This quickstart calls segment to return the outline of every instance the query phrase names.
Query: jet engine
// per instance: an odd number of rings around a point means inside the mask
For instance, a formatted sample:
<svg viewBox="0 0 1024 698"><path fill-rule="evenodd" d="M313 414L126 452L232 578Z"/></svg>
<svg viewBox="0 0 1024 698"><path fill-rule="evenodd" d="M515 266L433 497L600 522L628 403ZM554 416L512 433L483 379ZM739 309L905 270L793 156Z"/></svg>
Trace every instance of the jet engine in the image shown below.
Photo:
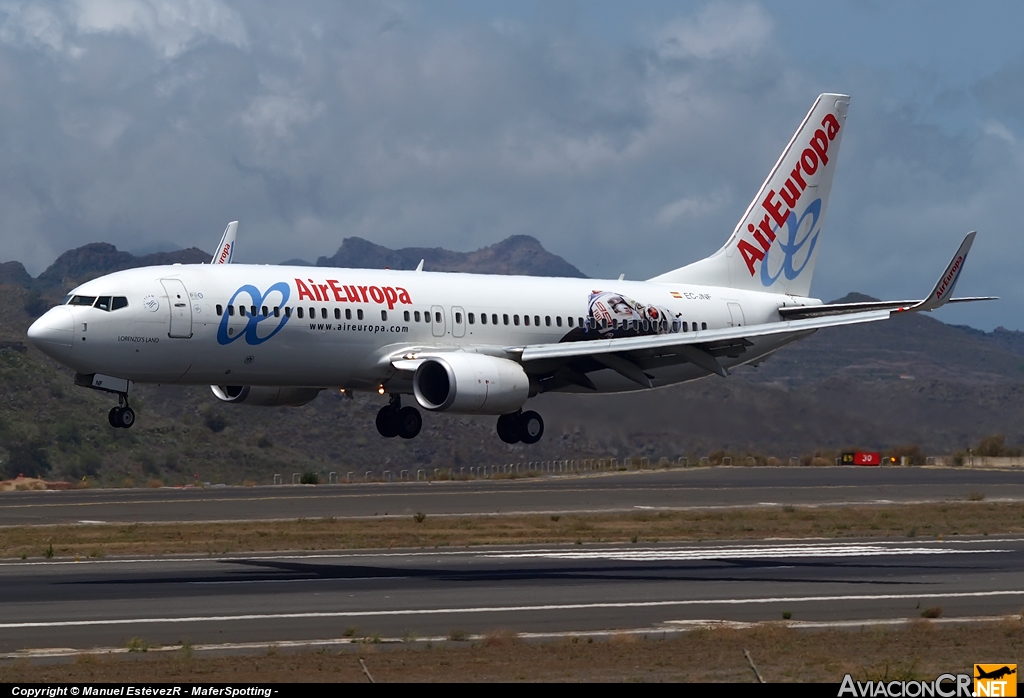
<svg viewBox="0 0 1024 698"><path fill-rule="evenodd" d="M504 414L518 411L530 395L530 380L520 364L510 360L474 353L453 352L442 356L426 358L417 368L413 378L414 396L421 407L432 411L471 414Z"/></svg>
<svg viewBox="0 0 1024 698"><path fill-rule="evenodd" d="M257 406L299 406L304 405L316 398L321 388L289 387L239 386L222 386L212 385L211 390L219 400L234 404L243 404Z"/></svg>

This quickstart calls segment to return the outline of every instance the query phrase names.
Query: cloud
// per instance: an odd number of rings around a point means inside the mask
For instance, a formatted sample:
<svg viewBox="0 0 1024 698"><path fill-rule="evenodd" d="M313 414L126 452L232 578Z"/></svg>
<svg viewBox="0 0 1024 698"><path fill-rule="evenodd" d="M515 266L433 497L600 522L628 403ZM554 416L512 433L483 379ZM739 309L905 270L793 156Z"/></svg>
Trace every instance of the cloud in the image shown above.
<svg viewBox="0 0 1024 698"><path fill-rule="evenodd" d="M81 56L83 39L93 36L127 36L144 42L165 59L171 59L205 41L211 40L241 48L247 44L246 31L239 14L218 0L184 0L178 3L167 0L73 0L49 5L22 1L0 3L0 40L9 44L43 48L74 58Z"/></svg>
<svg viewBox="0 0 1024 698"><path fill-rule="evenodd" d="M239 261L270 262L332 254L345 236L358 235L384 245L475 249L514 234L530 234L589 274L645 278L689 262L720 248L818 93L839 86L853 95L813 291L829 298L854 290L902 297L930 284L968 228L981 230L959 290L1012 296L1020 282L1013 263L1024 251L1012 232L1024 167L1017 102L1024 80L1024 62L1017 61L966 89L902 86L915 75L854 65L821 66L793 48L791 23L775 8L754 3L715 3L676 11L659 21L641 18L599 33L585 30L601 13L587 5L562 10L556 21L515 11L436 14L416 4L104 1L24 3L0 1L0 223L6 259L20 259L36 274L66 249L99 239L135 249L157 240L211 248L228 220L240 219ZM986 323L1019 326L992 309ZM971 115L950 127L948 114L960 107Z"/></svg>

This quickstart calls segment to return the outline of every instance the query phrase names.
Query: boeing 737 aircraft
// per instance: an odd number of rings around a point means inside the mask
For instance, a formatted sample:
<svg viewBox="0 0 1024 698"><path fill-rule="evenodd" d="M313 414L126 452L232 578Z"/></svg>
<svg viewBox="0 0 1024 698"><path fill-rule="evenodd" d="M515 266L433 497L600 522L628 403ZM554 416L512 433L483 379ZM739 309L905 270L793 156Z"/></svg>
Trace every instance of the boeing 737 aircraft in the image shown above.
<svg viewBox="0 0 1024 698"><path fill-rule="evenodd" d="M820 95L723 247L712 256L644 281L544 278L464 274L403 271L230 264L238 223L229 224L211 264L146 267L113 273L82 284L30 326L27 337L39 349L76 372L75 384L118 395L118 404L108 413L111 426L127 429L136 421L128 400L134 383L209 384L217 400L240 405L304 405L326 389L376 392L391 398L377 415L376 426L381 436L414 438L423 421L414 403L429 412L497 415L497 433L504 442L535 444L545 431L541 415L522 409L530 397L553 391L586 393L646 390L712 375L726 376L731 367L762 362L773 352L822 328L886 320L899 313L935 310L946 303L980 299L951 297L975 234L969 233L927 299L827 305L808 296L850 98L841 94Z"/></svg>

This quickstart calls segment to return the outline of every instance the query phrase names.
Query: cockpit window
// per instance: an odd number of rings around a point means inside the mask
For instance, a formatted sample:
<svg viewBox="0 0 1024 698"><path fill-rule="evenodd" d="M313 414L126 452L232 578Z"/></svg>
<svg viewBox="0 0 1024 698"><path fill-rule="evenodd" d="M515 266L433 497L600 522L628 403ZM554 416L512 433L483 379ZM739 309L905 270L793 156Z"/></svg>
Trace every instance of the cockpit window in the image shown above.
<svg viewBox="0 0 1024 698"><path fill-rule="evenodd" d="M113 297L112 302L111 310L117 310L128 306L128 302L126 297Z"/></svg>
<svg viewBox="0 0 1024 698"><path fill-rule="evenodd" d="M60 305L67 305L73 297L72 294L68 294L61 302Z"/></svg>
<svg viewBox="0 0 1024 698"><path fill-rule="evenodd" d="M69 305L92 306L97 298L96 297L90 296L73 295L69 302Z"/></svg>
<svg viewBox="0 0 1024 698"><path fill-rule="evenodd" d="M102 310L109 311L111 308L111 297L99 297L95 303L95 307Z"/></svg>

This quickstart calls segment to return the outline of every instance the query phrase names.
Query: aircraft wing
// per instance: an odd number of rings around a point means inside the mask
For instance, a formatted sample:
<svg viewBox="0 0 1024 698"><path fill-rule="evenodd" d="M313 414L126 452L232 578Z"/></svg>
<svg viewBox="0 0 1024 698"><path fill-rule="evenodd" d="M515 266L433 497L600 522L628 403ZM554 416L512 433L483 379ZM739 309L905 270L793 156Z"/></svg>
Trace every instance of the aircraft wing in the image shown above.
<svg viewBox="0 0 1024 698"><path fill-rule="evenodd" d="M604 339L511 347L506 348L506 352L517 357L529 371L529 363L544 360L566 360L585 357L593 358L605 367L611 368L643 385L650 385L650 379L643 374L642 367L632 359L635 354L656 355L662 358L661 364L691 362L713 374L728 375L715 356L742 351L750 344L750 339L758 337L808 332L823 328L880 321L890 318L890 310L872 310L857 313L709 330L648 336ZM673 353L677 357L674 362L670 357Z"/></svg>

